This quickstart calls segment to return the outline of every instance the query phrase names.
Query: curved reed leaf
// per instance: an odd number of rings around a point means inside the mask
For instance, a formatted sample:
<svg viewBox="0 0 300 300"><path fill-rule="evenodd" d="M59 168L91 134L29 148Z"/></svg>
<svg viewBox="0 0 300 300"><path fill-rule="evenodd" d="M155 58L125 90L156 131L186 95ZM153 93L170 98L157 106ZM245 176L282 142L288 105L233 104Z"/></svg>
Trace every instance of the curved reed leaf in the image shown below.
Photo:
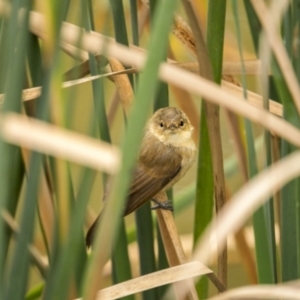
<svg viewBox="0 0 300 300"><path fill-rule="evenodd" d="M193 258L204 263L208 262L211 256L217 253L216 241L218 241L218 245L225 242L229 233L233 233L241 227L248 218L250 218L254 211L266 201L274 191L278 190L283 186L300 174L300 166L296 163L300 158L300 151L297 151L275 163L270 167L266 169L253 178L236 193L220 213L218 218L218 222L210 224L201 238L194 254ZM187 288L184 288L179 296L182 297L187 293Z"/></svg>

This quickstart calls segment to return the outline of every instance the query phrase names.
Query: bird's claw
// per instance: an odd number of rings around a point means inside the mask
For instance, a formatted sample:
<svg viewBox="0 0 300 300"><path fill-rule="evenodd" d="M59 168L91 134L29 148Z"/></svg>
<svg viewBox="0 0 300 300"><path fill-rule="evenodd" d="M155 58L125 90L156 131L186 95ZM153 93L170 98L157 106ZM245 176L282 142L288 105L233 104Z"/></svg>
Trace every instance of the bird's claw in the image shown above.
<svg viewBox="0 0 300 300"><path fill-rule="evenodd" d="M153 206L150 208L153 210L160 208L161 209L173 211L173 208L171 200L168 200L161 202L153 198L150 200L157 204Z"/></svg>

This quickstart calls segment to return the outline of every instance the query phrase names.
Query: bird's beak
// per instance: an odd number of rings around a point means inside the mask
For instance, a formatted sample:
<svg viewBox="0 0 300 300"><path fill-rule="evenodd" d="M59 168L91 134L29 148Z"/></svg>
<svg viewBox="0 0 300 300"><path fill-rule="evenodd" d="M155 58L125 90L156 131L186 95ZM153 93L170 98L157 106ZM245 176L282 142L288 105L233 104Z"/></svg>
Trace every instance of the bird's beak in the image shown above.
<svg viewBox="0 0 300 300"><path fill-rule="evenodd" d="M173 124L169 124L171 125L167 128L171 131L174 131L176 128L177 130L177 128L176 124L172 123Z"/></svg>

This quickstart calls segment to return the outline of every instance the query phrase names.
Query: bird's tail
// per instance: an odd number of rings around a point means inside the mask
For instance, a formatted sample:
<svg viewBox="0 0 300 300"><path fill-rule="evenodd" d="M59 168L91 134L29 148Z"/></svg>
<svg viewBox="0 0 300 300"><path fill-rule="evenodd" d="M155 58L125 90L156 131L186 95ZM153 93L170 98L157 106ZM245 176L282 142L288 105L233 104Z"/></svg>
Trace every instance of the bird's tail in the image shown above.
<svg viewBox="0 0 300 300"><path fill-rule="evenodd" d="M91 247L93 242L98 225L100 217L100 214L89 229L86 235L85 242L86 242L86 246L89 248Z"/></svg>

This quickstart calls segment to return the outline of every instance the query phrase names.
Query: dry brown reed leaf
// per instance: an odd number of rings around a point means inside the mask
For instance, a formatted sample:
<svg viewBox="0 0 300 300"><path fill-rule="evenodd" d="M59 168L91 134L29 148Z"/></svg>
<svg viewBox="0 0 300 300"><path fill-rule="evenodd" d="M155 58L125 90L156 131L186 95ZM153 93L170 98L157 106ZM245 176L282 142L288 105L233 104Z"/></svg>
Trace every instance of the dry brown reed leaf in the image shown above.
<svg viewBox="0 0 300 300"><path fill-rule="evenodd" d="M172 29L174 34L182 43L189 51L192 55L196 56L196 47L194 37L190 28L186 22L185 22L181 16L177 15L175 15L174 20L173 27ZM199 67L198 65L198 69L199 71Z"/></svg>
<svg viewBox="0 0 300 300"><path fill-rule="evenodd" d="M295 287L280 285L257 285L253 286L250 286L233 289L227 292L226 292L214 297L208 299L211 300L227 300L236 299L241 300L246 299L244 300L253 299L295 299L295 300L299 299L299 293L300 291L299 287Z"/></svg>
<svg viewBox="0 0 300 300"><path fill-rule="evenodd" d="M0 116L0 132L2 136L7 142L19 145L19 146L42 152L51 155L77 163L85 165L98 170L113 174L118 170L120 162L120 154L118 149L110 144L76 133L51 125L35 119L12 113L8 113Z"/></svg>
<svg viewBox="0 0 300 300"><path fill-rule="evenodd" d="M125 111L127 113L129 112L131 105L133 101L134 95L131 85L131 84L127 75L120 75L116 76L113 76L114 81L119 95L120 100ZM109 61L110 66L113 73L125 71L125 69L123 65L117 60L113 58L110 58Z"/></svg>
<svg viewBox="0 0 300 300"><path fill-rule="evenodd" d="M297 78L288 55L286 49L280 36L278 32L276 24L274 24L274 18L270 13L266 5L263 1L259 1L251 0L251 2L266 34L266 36L270 44L272 50L276 58L291 94L294 102L299 114L300 114L300 89ZM280 13L283 13L290 1L279 1L280 7L276 2L276 9L272 10L277 13L278 19L280 18ZM275 22L277 19L275 17Z"/></svg>
<svg viewBox="0 0 300 300"><path fill-rule="evenodd" d="M200 276L212 272L210 270L199 262L196 261L173 267L159 271L146 275L120 283L108 288L103 289L99 291L96 299L106 300L117 299L124 297L128 295L134 294L156 287L179 281L182 281L194 277ZM76 299L81 300L81 298Z"/></svg>

